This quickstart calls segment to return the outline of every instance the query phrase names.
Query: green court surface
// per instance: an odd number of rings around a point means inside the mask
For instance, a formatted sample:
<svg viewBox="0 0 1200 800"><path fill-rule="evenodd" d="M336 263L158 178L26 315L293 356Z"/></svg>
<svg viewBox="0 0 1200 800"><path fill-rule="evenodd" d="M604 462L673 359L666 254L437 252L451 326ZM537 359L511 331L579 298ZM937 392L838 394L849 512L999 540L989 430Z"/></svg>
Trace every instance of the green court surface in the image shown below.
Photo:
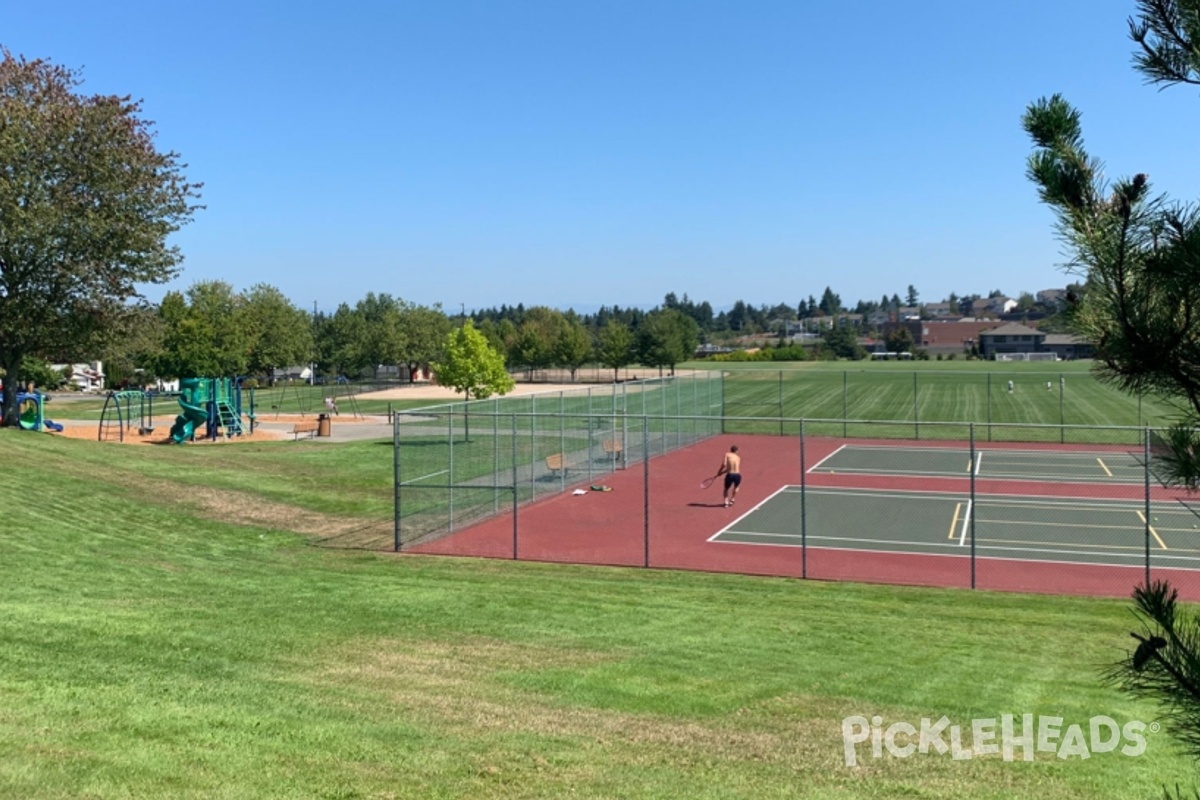
<svg viewBox="0 0 1200 800"><path fill-rule="evenodd" d="M819 548L966 557L970 553L972 532L978 557L1120 566L1145 566L1147 528L1144 504L1139 501L977 494L973 503L968 494L852 488L846 489L785 486L709 539L716 542L799 547L802 543ZM1163 568L1200 569L1200 515L1180 503L1159 502L1151 506L1150 542L1152 563ZM801 536L802 517L808 534Z"/></svg>
<svg viewBox="0 0 1200 800"><path fill-rule="evenodd" d="M1145 480L1145 469L1141 455L1134 450L1097 452L996 449L976 448L973 459L968 448L914 448L861 445L844 445L809 470L814 473L831 473L949 477L968 477L973 471L977 478L1064 482L1142 484Z"/></svg>

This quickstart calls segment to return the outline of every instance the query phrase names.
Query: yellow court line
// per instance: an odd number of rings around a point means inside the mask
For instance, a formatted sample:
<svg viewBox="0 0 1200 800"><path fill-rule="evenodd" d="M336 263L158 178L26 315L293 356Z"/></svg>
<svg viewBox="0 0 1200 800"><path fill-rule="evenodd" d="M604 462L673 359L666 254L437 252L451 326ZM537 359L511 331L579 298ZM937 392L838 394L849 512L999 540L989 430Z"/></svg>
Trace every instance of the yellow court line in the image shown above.
<svg viewBox="0 0 1200 800"><path fill-rule="evenodd" d="M1169 550L1155 529L1152 525L1147 525L1148 529L1163 550ZM1144 524L1148 523L1142 510L1135 511L1143 523Z"/></svg>
<svg viewBox="0 0 1200 800"><path fill-rule="evenodd" d="M948 539L954 540L955 536L955 530L957 526L957 522L961 510L962 504L961 502L955 504L956 505L949 531Z"/></svg>
<svg viewBox="0 0 1200 800"><path fill-rule="evenodd" d="M1101 458L1097 457L1096 459L1100 466L1104 471L1108 477L1113 477L1113 473L1109 469L1102 460Z"/></svg>

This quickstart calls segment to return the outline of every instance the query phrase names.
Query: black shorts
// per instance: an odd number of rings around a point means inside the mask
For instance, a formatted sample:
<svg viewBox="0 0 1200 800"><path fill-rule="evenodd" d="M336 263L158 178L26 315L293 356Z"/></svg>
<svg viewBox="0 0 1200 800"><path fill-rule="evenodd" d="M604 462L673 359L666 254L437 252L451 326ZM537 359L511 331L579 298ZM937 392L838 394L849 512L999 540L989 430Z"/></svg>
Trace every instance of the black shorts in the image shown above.
<svg viewBox="0 0 1200 800"><path fill-rule="evenodd" d="M732 487L740 486L741 480L741 475L738 473L727 473L724 482L724 488L728 489Z"/></svg>

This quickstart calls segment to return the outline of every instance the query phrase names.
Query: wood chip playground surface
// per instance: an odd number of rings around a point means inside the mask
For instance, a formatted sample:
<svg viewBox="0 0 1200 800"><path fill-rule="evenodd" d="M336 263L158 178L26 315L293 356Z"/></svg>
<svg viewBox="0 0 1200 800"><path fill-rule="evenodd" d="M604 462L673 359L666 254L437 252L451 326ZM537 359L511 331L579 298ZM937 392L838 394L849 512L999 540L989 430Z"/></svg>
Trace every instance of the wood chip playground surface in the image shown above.
<svg viewBox="0 0 1200 800"><path fill-rule="evenodd" d="M954 587L971 587L973 551L975 586L986 589L1124 597L1145 577L1148 562L1154 577L1171 578L1186 599L1200 600L1200 505L1196 497L1154 485L1147 491L1139 446L990 443L977 447L973 459L965 443L807 438L803 486L798 438L751 435L724 435L650 460L648 474L640 463L603 477L611 491L592 491L586 482L577 485L583 494L563 493L518 508L516 523L511 512L412 548L412 552L513 558L541 560ZM713 474L733 443L743 457L743 482L734 507L723 506L721 481L704 490L699 481Z"/></svg>

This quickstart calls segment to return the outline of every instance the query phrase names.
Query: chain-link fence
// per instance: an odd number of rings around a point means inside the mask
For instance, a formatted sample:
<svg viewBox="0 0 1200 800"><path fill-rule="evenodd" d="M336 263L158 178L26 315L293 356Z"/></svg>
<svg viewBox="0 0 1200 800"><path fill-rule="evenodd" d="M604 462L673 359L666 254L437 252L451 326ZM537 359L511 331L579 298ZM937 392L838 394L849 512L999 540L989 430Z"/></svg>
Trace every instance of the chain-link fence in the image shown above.
<svg viewBox="0 0 1200 800"><path fill-rule="evenodd" d="M720 433L721 381L719 373L699 373L549 393L456 403L395 415L396 471L396 547L444 536L479 520L508 513L521 504L564 492L582 482L590 484L661 454L685 448Z"/></svg>
<svg viewBox="0 0 1200 800"><path fill-rule="evenodd" d="M770 432L772 423L789 418L840 420L868 419L885 421L1029 424L1060 426L1073 425L1119 425L1135 427L1167 424L1175 411L1155 398L1126 394L1100 382L1088 372L1053 371L1042 369L1007 372L969 370L965 367L953 370L930 370L733 369L724 371L724 414L731 418L751 418L738 426L750 432ZM910 426L908 432L920 432Z"/></svg>
<svg viewBox="0 0 1200 800"><path fill-rule="evenodd" d="M1194 497L1158 484L1149 428L781 418L759 433L763 419L700 413L720 406L721 382L673 379L571 396L545 395L399 415L395 426L396 510L394 547L400 551L929 585L1122 596L1146 577L1170 577L1188 597L1200 600L1200 519ZM701 488L734 445L741 460L741 486Z"/></svg>

